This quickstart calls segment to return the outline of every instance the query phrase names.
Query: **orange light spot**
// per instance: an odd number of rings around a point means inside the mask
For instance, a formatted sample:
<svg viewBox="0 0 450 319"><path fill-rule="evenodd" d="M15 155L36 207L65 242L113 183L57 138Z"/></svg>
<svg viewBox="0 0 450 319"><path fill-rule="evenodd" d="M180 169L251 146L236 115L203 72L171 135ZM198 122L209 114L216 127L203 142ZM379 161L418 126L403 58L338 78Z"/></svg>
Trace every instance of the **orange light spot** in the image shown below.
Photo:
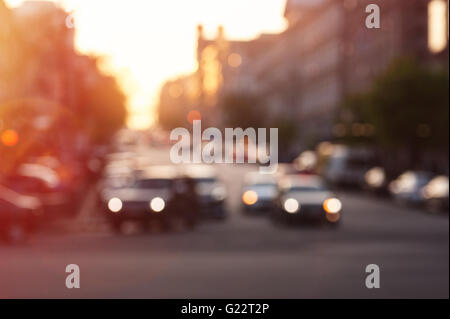
<svg viewBox="0 0 450 319"><path fill-rule="evenodd" d="M327 213L326 216L326 218L329 222L334 223L338 222L340 218L340 214L339 213L333 214Z"/></svg>
<svg viewBox="0 0 450 319"><path fill-rule="evenodd" d="M17 145L17 144L19 141L19 137L16 131L12 130L7 130L3 132L1 136L1 140L4 145L10 147Z"/></svg>
<svg viewBox="0 0 450 319"><path fill-rule="evenodd" d="M342 207L342 202L335 198L331 198L326 200L325 200L323 204L323 207L326 212L330 214L337 214L341 211Z"/></svg>
<svg viewBox="0 0 450 319"><path fill-rule="evenodd" d="M242 63L242 58L239 54L235 53L233 53L229 55L228 60L228 64L232 67L236 68L239 67Z"/></svg>
<svg viewBox="0 0 450 319"><path fill-rule="evenodd" d="M196 110L193 110L188 113L187 119L190 124L194 124L192 123L196 120L201 120L202 117L200 112Z"/></svg>
<svg viewBox="0 0 450 319"><path fill-rule="evenodd" d="M242 199L243 203L247 205L253 205L258 201L258 197L256 192L254 191L248 190L250 191L247 191L243 194Z"/></svg>

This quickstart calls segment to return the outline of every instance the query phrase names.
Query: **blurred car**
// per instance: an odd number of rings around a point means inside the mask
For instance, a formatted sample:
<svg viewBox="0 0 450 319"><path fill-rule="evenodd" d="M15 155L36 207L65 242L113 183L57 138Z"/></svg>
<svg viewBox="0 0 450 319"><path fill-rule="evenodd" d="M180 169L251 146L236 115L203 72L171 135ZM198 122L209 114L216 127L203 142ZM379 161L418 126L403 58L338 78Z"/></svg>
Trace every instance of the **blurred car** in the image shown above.
<svg viewBox="0 0 450 319"><path fill-rule="evenodd" d="M296 170L300 173L313 173L315 172L318 161L316 153L313 151L308 150L303 152L293 161L293 164Z"/></svg>
<svg viewBox="0 0 450 319"><path fill-rule="evenodd" d="M449 176L440 175L432 179L427 185L422 188L421 193L425 200L426 208L431 212L449 212Z"/></svg>
<svg viewBox="0 0 450 319"><path fill-rule="evenodd" d="M367 171L374 166L377 161L374 152L369 149L350 148L350 147L342 145L336 145L332 147L332 152L328 159L327 164L323 172L323 175L327 182L334 186L345 186L350 187L363 188L365 184L365 176Z"/></svg>
<svg viewBox="0 0 450 319"><path fill-rule="evenodd" d="M35 197L20 194L12 190L0 185L0 237L8 242L21 242L25 240L35 227L41 212L42 205L39 199Z"/></svg>
<svg viewBox="0 0 450 319"><path fill-rule="evenodd" d="M191 165L184 168L184 174L189 178L194 181L197 195L199 208L203 217L208 219L212 218L221 220L226 218L225 201L227 197L227 190L224 184L218 178L216 170L212 167L207 165Z"/></svg>
<svg viewBox="0 0 450 319"><path fill-rule="evenodd" d="M337 226L342 218L342 203L334 194L327 189L323 180L319 176L307 175L300 175L296 176L287 176L280 180L279 185L279 193L276 204L276 208L271 215L273 221L289 224L296 222L313 222Z"/></svg>
<svg viewBox="0 0 450 319"><path fill-rule="evenodd" d="M242 190L242 195L241 199L244 212L249 213L253 212L258 213L271 210L274 206L274 201L277 195L277 183L276 179L273 175L263 174L257 172L253 172L246 175L244 181L244 186Z"/></svg>
<svg viewBox="0 0 450 319"><path fill-rule="evenodd" d="M276 173L275 173L277 177L279 177L287 175L296 175L300 173L297 169L295 164L285 163L279 163L277 169Z"/></svg>
<svg viewBox="0 0 450 319"><path fill-rule="evenodd" d="M434 175L430 172L422 171L408 171L400 175L397 179L396 179L389 184L389 190L391 195L398 203L405 204L419 205L424 204L425 200L422 192L422 188L426 186L430 182Z"/></svg>
<svg viewBox="0 0 450 319"><path fill-rule="evenodd" d="M10 189L20 194L36 197L41 201L43 214L47 217L54 217L66 214L71 208L76 200L73 189L67 185L63 185L62 181L56 171L51 168L44 165L32 163L26 163L19 166L17 170L13 174L6 177L5 182Z"/></svg>
<svg viewBox="0 0 450 319"><path fill-rule="evenodd" d="M121 233L123 223L127 221L134 221L138 222L146 228L150 223L157 222L166 230L170 228L174 219L180 219L189 227L193 227L198 220L194 185L187 179L180 176L175 168L167 166L154 166L141 171L132 179L128 181L124 180L122 184L105 183L105 187L102 191L101 196L104 209L107 213L107 217L114 230Z"/></svg>

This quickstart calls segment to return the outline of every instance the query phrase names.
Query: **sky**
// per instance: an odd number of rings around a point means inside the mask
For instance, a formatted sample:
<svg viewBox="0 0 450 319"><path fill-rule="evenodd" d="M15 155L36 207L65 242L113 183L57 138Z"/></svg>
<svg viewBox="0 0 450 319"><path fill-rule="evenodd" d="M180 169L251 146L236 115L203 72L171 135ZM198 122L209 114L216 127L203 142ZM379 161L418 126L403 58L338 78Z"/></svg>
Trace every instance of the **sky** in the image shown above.
<svg viewBox="0 0 450 319"><path fill-rule="evenodd" d="M104 70L117 76L128 97L129 119L129 125L135 128L146 128L154 122L153 111L158 99L159 89L167 79L192 72L196 69L195 49L196 45L196 26L203 23L207 36L214 36L218 26L223 24L227 38L240 40L254 38L263 32L281 32L286 25L283 15L286 0L48 0L60 3L67 10L73 12L76 34L76 47L80 52L105 56ZM23 0L5 0L10 6L20 5Z"/></svg>

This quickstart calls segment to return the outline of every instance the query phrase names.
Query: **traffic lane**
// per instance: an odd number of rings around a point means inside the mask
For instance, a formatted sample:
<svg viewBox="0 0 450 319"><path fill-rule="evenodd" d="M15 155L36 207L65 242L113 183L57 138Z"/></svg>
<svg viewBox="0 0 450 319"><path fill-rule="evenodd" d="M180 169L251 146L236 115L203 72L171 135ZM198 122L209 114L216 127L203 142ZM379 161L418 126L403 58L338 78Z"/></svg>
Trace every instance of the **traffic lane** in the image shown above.
<svg viewBox="0 0 450 319"><path fill-rule="evenodd" d="M301 297L448 297L448 220L392 206L389 202L344 193L343 198L346 211L344 222L339 230L307 228L277 228L264 218L248 218L235 211L234 218L225 223L202 224L195 232L117 237L108 233L96 235L46 236L36 238L29 247L0 247L0 288L13 296L26 297L163 297L196 298L220 297L288 298ZM65 265L76 262L82 268L83 290L68 290L64 287ZM376 291L368 290L364 287L365 265L377 263L382 270L382 289Z"/></svg>
<svg viewBox="0 0 450 319"><path fill-rule="evenodd" d="M75 239L65 239L78 242L79 251L59 249L49 252L36 250L26 254L11 254L9 260L0 260L2 297L84 297L129 298L133 297L150 298L313 298L375 297L379 298L438 297L448 297L448 262L435 263L442 257L424 246L393 245L388 249L377 245L330 243L300 251L185 251L145 251L146 237L129 238L128 245L112 249L91 251L83 249L83 245ZM365 265L376 262L381 268L381 290L369 290L364 287ZM81 269L81 290L69 290L65 288L65 266L71 263L77 263ZM98 245L113 246L114 242L105 238ZM141 249L128 249L134 247Z"/></svg>
<svg viewBox="0 0 450 319"><path fill-rule="evenodd" d="M398 205L386 197L377 197L362 193L338 192L338 197L343 201L343 222L342 227L345 231L342 234L348 234L356 232L365 233L369 236L384 234L378 239L382 240L387 236L401 239L412 240L434 240L448 244L449 228L449 214L430 214L419 208Z"/></svg>

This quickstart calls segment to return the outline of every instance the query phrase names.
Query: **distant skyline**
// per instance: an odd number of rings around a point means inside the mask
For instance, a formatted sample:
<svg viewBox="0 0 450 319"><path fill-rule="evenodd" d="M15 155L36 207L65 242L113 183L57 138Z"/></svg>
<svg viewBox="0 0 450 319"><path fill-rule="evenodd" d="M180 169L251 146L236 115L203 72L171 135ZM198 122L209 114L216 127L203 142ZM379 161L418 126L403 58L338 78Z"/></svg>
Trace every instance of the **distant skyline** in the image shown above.
<svg viewBox="0 0 450 319"><path fill-rule="evenodd" d="M157 102L160 87L168 79L194 71L196 67L195 49L196 45L196 26L203 23L206 37L214 36L219 25L223 25L228 39L252 39L265 32L271 33L280 32L285 29L286 23L283 14L286 0L167 0L153 1L131 0L47 0L61 4L68 11L73 11L76 30L76 47L80 52L101 55L107 57L104 69L117 76L129 99L129 125L136 128L147 128L153 121L153 109ZM18 6L24 0L5 0L9 6Z"/></svg>

